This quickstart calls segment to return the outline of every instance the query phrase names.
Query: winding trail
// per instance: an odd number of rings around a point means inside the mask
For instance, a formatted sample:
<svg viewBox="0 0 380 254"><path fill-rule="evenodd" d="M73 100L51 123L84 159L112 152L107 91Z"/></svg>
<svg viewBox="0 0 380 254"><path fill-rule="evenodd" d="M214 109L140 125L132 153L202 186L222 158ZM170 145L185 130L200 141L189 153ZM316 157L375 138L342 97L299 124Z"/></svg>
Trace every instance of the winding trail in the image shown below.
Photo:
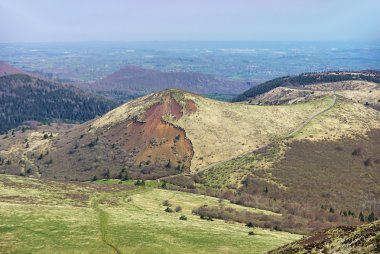
<svg viewBox="0 0 380 254"><path fill-rule="evenodd" d="M114 245L108 240L108 228L107 223L108 225L108 220L109 216L106 211L105 211L98 206L98 203L96 199L94 198L92 198L91 203L91 207L97 212L99 223L100 231L101 235L101 239L103 242L105 244L111 248L113 249L116 254L122 254L122 252Z"/></svg>
<svg viewBox="0 0 380 254"><path fill-rule="evenodd" d="M337 98L335 94L333 96L333 101L331 105L327 108L321 111L316 113L310 117L298 127L292 132L285 137L285 138L289 138L293 136L298 132L302 130L307 124L315 118L324 113L328 111L336 105L336 102Z"/></svg>

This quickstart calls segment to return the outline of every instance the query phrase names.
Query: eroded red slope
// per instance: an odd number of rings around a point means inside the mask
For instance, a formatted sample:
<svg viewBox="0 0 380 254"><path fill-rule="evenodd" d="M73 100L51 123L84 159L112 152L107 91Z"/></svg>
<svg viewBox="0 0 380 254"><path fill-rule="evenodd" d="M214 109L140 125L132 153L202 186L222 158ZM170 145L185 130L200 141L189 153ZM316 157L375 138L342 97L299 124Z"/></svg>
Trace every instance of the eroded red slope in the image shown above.
<svg viewBox="0 0 380 254"><path fill-rule="evenodd" d="M177 172L187 171L190 167L191 160L193 155L193 149L190 140L186 138L186 134L184 130L169 123L164 120L165 117L173 117L178 120L183 116L182 106L174 99L169 95L165 95L160 102L156 103L147 109L141 121L131 121L117 125L110 129L106 134L110 141L128 153L133 162L134 172L140 171L144 174L162 174L158 172L166 171L172 173Z"/></svg>

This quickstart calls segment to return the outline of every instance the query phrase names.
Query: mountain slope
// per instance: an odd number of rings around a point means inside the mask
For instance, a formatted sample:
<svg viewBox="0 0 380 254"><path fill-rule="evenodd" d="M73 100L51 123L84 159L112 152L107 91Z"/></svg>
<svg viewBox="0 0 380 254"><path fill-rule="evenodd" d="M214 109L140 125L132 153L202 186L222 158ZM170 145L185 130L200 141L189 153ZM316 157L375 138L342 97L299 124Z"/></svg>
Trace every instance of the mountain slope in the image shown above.
<svg viewBox="0 0 380 254"><path fill-rule="evenodd" d="M244 101L246 100L253 99L260 95L268 92L278 87L304 87L309 85L327 83L346 81L356 80L357 81L365 81L377 83L380 83L380 72L376 71L366 71L352 72L337 71L333 72L311 73L302 74L295 76L289 76L277 78L263 83L253 87L244 92L233 99L234 102Z"/></svg>
<svg viewBox="0 0 380 254"><path fill-rule="evenodd" d="M27 73L10 65L9 65L2 61L0 61L0 77L8 75L17 74L27 74Z"/></svg>
<svg viewBox="0 0 380 254"><path fill-rule="evenodd" d="M276 250L268 252L271 254L280 254L323 253L327 254L332 253L336 254L351 253L358 253L365 254L380 253L380 220L372 223L355 227L346 227L344 226L325 230L306 238L279 248Z"/></svg>
<svg viewBox="0 0 380 254"><path fill-rule="evenodd" d="M287 105L266 106L221 102L178 90L172 89L151 94L129 102L91 121L70 127L51 126L16 132L12 135L2 135L0 149L0 173L39 177L86 181L92 179L107 178L158 179L168 182L177 189L202 193L228 199L232 202L279 212L283 215L282 219L258 218L256 223L265 227L274 227L300 233L306 233L332 226L358 224L372 212L378 217L380 212L375 205L380 195L379 173L380 112L337 94L325 94L305 102ZM362 219L358 214L365 214Z"/></svg>
<svg viewBox="0 0 380 254"><path fill-rule="evenodd" d="M122 175L127 171L131 178L155 178L183 172L194 172L219 161L238 156L264 146L271 143L273 139L284 137L298 126L303 120L316 112L320 109L329 105L330 101L328 97L302 105L278 106L270 106L266 107L220 102L177 90L168 90L163 92L151 94L129 102L113 110L99 118L73 128L63 134L58 132L54 137L45 144L38 146L32 145L40 142L38 136L43 137L42 133L25 133L20 136L20 143L15 142L19 133L14 137L9 137L9 145L13 145L12 161L20 161L19 155L25 153L25 139L29 135L35 135L29 139L29 146L27 150L35 155L49 153L42 159L38 160L34 157L28 158L32 165L36 165L43 176L87 180L94 176L103 177L108 175L112 178ZM20 170L17 164L3 165L5 172L19 174ZM53 163L47 164L51 159Z"/></svg>
<svg viewBox="0 0 380 254"><path fill-rule="evenodd" d="M112 74L105 78L90 84L79 84L80 87L88 89L112 96L122 98L122 96L131 97L172 88L182 89L188 91L200 94L238 94L250 87L249 83L223 79L200 73L192 72L179 72L181 71L166 72L150 69L146 69L133 66L129 66Z"/></svg>
<svg viewBox="0 0 380 254"><path fill-rule="evenodd" d="M113 102L109 101L93 95L88 94L74 87L62 85L51 81L43 80L24 74L14 74L0 77L0 131L8 130L21 124L25 121L33 120L47 122L55 120L70 121L83 121L88 120L111 109L117 105Z"/></svg>

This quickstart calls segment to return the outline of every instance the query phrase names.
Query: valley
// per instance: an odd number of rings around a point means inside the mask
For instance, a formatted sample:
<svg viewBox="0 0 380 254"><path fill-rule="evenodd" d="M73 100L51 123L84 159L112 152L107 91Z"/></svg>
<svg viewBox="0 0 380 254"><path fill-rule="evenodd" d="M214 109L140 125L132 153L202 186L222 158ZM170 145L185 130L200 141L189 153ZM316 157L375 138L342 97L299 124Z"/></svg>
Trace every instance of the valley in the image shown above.
<svg viewBox="0 0 380 254"><path fill-rule="evenodd" d="M380 1L310 0L265 1L259 0L222 1L202 0L187 1L117 0L109 1L93 0L89 1L1 0L0 8L0 254L287 254L380 254L380 32Z"/></svg>
<svg viewBox="0 0 380 254"><path fill-rule="evenodd" d="M365 223L373 223L379 216L380 175L379 152L380 132L379 91L376 72L353 74L338 74L334 73L320 73L323 81L318 83L319 74L292 77L293 83L275 80L261 84L256 95L240 102L223 102L178 89L169 89L151 93L132 100L86 122L55 121L45 124L35 121L24 121L22 125L0 134L0 181L2 185L0 203L4 223L0 228L5 233L0 242L11 253L22 253L28 243L36 253L41 248L39 244L51 230L60 239L59 245L51 236L48 247L43 248L46 254L52 249L64 252L149 253L190 251L196 253L220 252L225 253L264 253L279 248L292 248L301 237L344 225L351 228L360 227ZM45 94L50 81L23 74L1 76L11 80L9 87L18 92L21 86L29 86ZM77 88L56 84L72 91L74 96L86 94ZM310 82L302 85L293 81ZM338 81L324 82L338 77Z"/></svg>

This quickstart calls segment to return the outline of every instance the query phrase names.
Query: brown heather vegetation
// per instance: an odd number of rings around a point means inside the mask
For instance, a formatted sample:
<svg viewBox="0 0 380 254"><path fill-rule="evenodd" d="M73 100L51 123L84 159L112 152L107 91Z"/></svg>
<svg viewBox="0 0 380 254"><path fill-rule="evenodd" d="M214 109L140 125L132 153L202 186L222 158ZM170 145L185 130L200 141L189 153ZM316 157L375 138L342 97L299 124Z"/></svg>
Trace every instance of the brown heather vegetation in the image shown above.
<svg viewBox="0 0 380 254"><path fill-rule="evenodd" d="M272 254L286 254L309 253L323 253L327 254L344 253L352 253L369 254L380 253L380 221L376 221L376 222L355 227L342 226L321 231L309 237L284 246L269 252Z"/></svg>
<svg viewBox="0 0 380 254"><path fill-rule="evenodd" d="M304 141L296 141L290 142L283 156L278 159L274 154L281 151L274 145L258 152L262 155L252 157L257 160L261 157L274 159L270 169L251 168L247 176L238 184L231 186L220 186L209 183L211 179L208 171L189 176L178 176L170 177L164 180L171 184L169 188L223 198L240 205L270 210L284 215L283 221L277 222L279 227L292 232L305 233L340 225L356 225L369 220L370 215L374 212L374 217L380 217L380 185L380 166L378 162L380 135L380 131L373 130L365 137L349 138L336 141L322 141L318 142ZM239 221L248 221L250 217L243 219L242 215L234 212L208 208L204 209L211 217ZM252 223L264 222L266 218L267 225L274 224L271 217L257 218ZM236 161L232 166L241 165ZM249 165L245 159L241 159L245 164ZM270 170L270 178L268 178L268 170Z"/></svg>

